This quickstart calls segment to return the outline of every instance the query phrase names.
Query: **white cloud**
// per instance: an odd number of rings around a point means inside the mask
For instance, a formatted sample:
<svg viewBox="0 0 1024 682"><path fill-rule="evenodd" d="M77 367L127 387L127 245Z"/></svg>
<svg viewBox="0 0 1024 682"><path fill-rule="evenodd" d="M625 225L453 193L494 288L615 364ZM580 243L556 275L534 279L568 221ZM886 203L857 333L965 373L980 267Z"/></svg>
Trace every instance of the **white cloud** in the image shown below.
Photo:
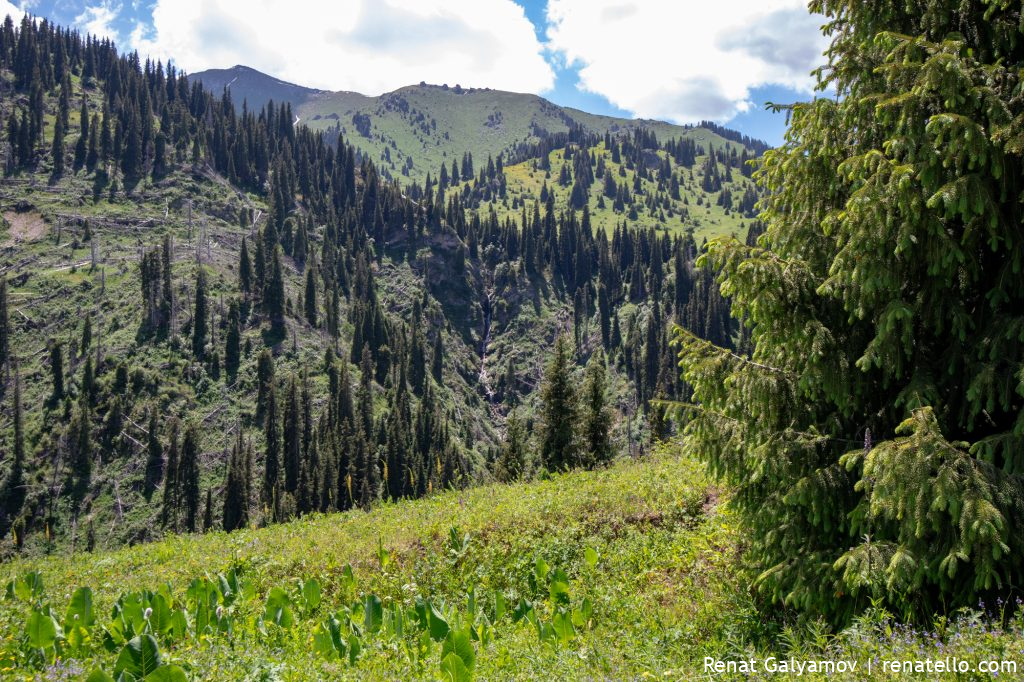
<svg viewBox="0 0 1024 682"><path fill-rule="evenodd" d="M242 64L298 84L333 90L352 90L373 94L424 81L542 93L553 86L554 74L544 58L542 46L521 7L508 0L292 0L286 4L269 0L157 0L153 12L153 28L138 26L129 39L128 46L154 58L170 59L189 72Z"/></svg>
<svg viewBox="0 0 1024 682"><path fill-rule="evenodd" d="M809 72L823 61L821 54L827 43L819 29L824 19L807 12L805 0L549 0L547 8L549 49L562 54L569 64L579 64L581 88L604 96L614 104L641 117L693 122L703 119L724 121L758 104L750 101L751 88L772 83L808 93L815 83Z"/></svg>
<svg viewBox="0 0 1024 682"><path fill-rule="evenodd" d="M13 21L17 23L20 21L24 13L20 7L6 0L0 0L0 24L7 16L11 16Z"/></svg>
<svg viewBox="0 0 1024 682"><path fill-rule="evenodd" d="M97 5L87 6L82 11L74 20L75 25L87 33L102 38L109 38L115 42L119 40L118 32L112 25L117 18L122 6L105 1Z"/></svg>

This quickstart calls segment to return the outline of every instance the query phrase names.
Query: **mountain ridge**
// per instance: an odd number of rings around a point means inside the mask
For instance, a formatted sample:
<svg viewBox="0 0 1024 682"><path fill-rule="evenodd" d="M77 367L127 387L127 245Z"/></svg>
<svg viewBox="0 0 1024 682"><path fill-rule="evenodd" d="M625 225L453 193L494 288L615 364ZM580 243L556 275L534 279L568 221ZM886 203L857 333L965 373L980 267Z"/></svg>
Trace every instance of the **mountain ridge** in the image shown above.
<svg viewBox="0 0 1024 682"><path fill-rule="evenodd" d="M340 136L374 160L385 177L422 181L428 174L436 175L441 164L449 164L468 152L482 160L503 155L507 158L519 145L534 144L551 135L580 129L597 135L624 134L639 130L651 131L659 140L692 139L699 144L758 153L770 147L764 142L706 121L696 125L679 125L652 119L631 119L602 115L559 105L539 95L493 89L429 84L423 81L374 96L351 91L320 90L290 83L241 64L227 69L212 69L191 74L187 77L215 94L228 90L237 105L244 101L250 110L258 109L270 101L290 104L293 114L309 128Z"/></svg>

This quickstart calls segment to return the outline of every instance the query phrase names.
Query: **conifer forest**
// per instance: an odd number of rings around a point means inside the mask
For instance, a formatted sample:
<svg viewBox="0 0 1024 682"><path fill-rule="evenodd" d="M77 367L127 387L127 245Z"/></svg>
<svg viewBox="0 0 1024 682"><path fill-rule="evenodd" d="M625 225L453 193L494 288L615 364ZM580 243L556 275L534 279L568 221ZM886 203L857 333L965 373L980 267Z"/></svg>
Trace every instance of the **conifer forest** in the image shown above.
<svg viewBox="0 0 1024 682"><path fill-rule="evenodd" d="M194 71L34 6L11 5L0 32L0 679L108 681L410 679L465 681L526 679L1019 679L1024 667L1024 11L1009 0L812 1L778 15L815 26L813 89L786 103L755 101L758 114L786 124L772 144L759 139L752 116L675 122L587 112L533 94L419 82L376 96L298 86L246 66ZM751 44L775 45L777 26L766 19Z"/></svg>

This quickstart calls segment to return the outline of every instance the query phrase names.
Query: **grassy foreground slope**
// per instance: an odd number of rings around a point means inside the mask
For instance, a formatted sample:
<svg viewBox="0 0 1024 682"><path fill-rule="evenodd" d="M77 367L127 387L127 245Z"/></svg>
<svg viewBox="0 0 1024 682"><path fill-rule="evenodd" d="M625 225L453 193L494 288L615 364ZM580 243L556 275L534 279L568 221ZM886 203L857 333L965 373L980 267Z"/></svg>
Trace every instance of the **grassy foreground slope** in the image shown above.
<svg viewBox="0 0 1024 682"><path fill-rule="evenodd" d="M171 538L110 553L80 554L12 563L2 571L5 581L36 569L41 575L47 601L61 622L74 589L91 585L97 616L92 645L78 652L66 646L64 667L88 673L98 666L111 673L118 651L107 652L99 642L118 594L167 585L175 606L190 603L185 593L191 580L236 568L248 592L230 608L233 634L175 637L160 642L163 656L200 679L240 678L259 670L279 679L348 678L439 678L442 643L427 639L427 651L408 652L423 645L407 621L405 638L386 632L364 633L356 664L316 653L312 636L329 613L364 601L369 592L382 599L385 615L394 603L413 608L418 598L430 600L452 625L470 619L466 596L474 589L478 623L493 622L493 642L475 641L475 679L530 679L633 678L643 673L681 678L700 652L721 646L725 622L746 607L731 567L736 544L728 516L718 512L708 481L694 463L664 454L639 462L626 461L607 470L554 476L551 480L507 486L495 485L378 507L369 512L314 517L269 528ZM569 606L579 613L586 600L592 610L570 638L541 640L529 618L513 623L512 612L522 597L533 602L538 622L552 622L551 583L561 570L568 579ZM30 657L20 647L30 606L17 600L0 609L0 669L26 669ZM279 586L292 597L295 622L287 628L263 622L267 594ZM294 587L296 580L312 578L322 587L322 604L308 612ZM495 619L495 595L500 592L508 605L504 616ZM538 559L549 566L549 576L538 579ZM350 564L355 583L345 578Z"/></svg>
<svg viewBox="0 0 1024 682"><path fill-rule="evenodd" d="M927 674L881 673L880 660L957 659L970 668L952 679L992 679L977 670L982 661L1024 662L1024 619L1006 617L1007 605L937 620L933 632L903 627L885 612L871 612L839 635L817 623L794 625L785 614L759 614L747 588L749 577L740 566L742 538L704 469L672 448L640 461L623 460L607 470L556 475L549 480L482 487L337 515L317 516L268 528L170 538L113 552L15 561L0 573L8 587L0 614L0 678L29 679L82 679L98 670L115 673L126 659L118 625L134 618L159 646L162 667L150 679L487 679L765 679L769 661L851 661L858 667L841 675L806 669L800 679L930 679ZM724 661L755 660L755 673L705 673L705 656ZM93 624L75 634L87 611L72 596L81 586L91 586ZM38 650L40 631L32 626L32 613L45 614L34 623L54 622L56 645ZM42 586L35 594L22 576L37 570ZM341 652L331 645L331 622L340 636ZM199 595L213 595L204 609ZM141 608L156 607L146 619ZM182 621L168 614L181 609Z"/></svg>

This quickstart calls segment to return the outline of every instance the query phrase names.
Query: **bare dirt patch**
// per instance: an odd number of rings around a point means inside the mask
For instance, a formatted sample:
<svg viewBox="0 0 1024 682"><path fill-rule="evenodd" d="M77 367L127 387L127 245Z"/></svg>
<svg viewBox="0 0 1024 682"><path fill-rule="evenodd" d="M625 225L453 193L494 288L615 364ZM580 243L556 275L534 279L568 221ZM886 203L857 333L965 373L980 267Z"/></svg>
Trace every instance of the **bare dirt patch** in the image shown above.
<svg viewBox="0 0 1024 682"><path fill-rule="evenodd" d="M18 212L10 211L4 212L3 217L9 225L8 241L13 243L39 240L47 234L48 228L41 214L36 211Z"/></svg>

